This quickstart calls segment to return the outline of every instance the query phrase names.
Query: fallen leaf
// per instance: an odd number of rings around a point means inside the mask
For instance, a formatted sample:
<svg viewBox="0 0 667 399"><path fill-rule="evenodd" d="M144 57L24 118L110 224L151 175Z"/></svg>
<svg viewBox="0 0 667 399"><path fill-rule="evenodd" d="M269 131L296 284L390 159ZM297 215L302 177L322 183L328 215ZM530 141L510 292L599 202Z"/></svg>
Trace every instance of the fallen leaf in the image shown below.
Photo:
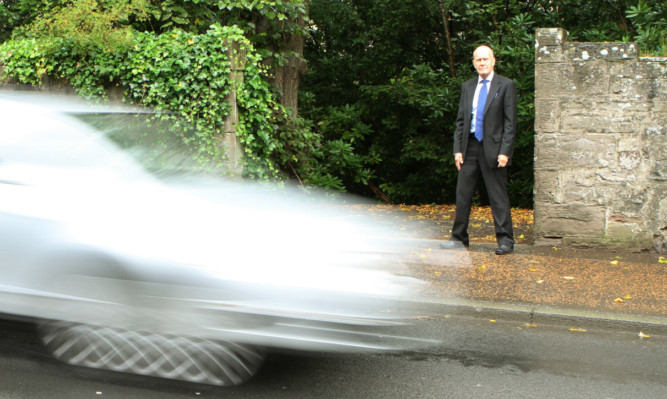
<svg viewBox="0 0 667 399"><path fill-rule="evenodd" d="M443 273L439 271L435 271L434 274L435 276L439 276Z"/></svg>
<svg viewBox="0 0 667 399"><path fill-rule="evenodd" d="M567 280L574 280L577 278L570 276L564 276L563 278Z"/></svg>
<svg viewBox="0 0 667 399"><path fill-rule="evenodd" d="M484 265L480 265L482 266L478 267L479 270L486 270L486 266Z"/></svg>
<svg viewBox="0 0 667 399"><path fill-rule="evenodd" d="M524 239L525 237L522 233L519 237L519 239Z"/></svg>
<svg viewBox="0 0 667 399"><path fill-rule="evenodd" d="M488 320L492 323L496 323L496 320L492 319Z"/></svg>
<svg viewBox="0 0 667 399"><path fill-rule="evenodd" d="M632 299L632 296L631 295L627 295L621 298L625 299Z"/></svg>
<svg viewBox="0 0 667 399"><path fill-rule="evenodd" d="M426 255L422 254L420 254L420 258L426 258Z"/></svg>
<svg viewBox="0 0 667 399"><path fill-rule="evenodd" d="M618 260L614 260L614 261L609 262L614 265L617 265L619 263Z"/></svg>
<svg viewBox="0 0 667 399"><path fill-rule="evenodd" d="M639 337L642 338L650 338L650 335L646 334L645 334L641 331L640 330Z"/></svg>
<svg viewBox="0 0 667 399"><path fill-rule="evenodd" d="M660 263L667 263L667 259L665 259L665 258L661 256L661 258L660 256L658 260L659 262Z"/></svg>
<svg viewBox="0 0 667 399"><path fill-rule="evenodd" d="M578 328L571 328L568 330L575 332L584 332L588 331L586 329Z"/></svg>
<svg viewBox="0 0 667 399"><path fill-rule="evenodd" d="M543 280L537 280L536 282L537 284L541 284L545 281Z"/></svg>
<svg viewBox="0 0 667 399"><path fill-rule="evenodd" d="M534 328L538 327L538 325L529 323L525 324L526 327Z"/></svg>
<svg viewBox="0 0 667 399"><path fill-rule="evenodd" d="M624 302L625 304L625 300L623 300L623 299L619 297L619 298L614 299L614 302L623 304Z"/></svg>
<svg viewBox="0 0 667 399"><path fill-rule="evenodd" d="M530 268L529 271L534 272L538 271L538 269L532 268Z"/></svg>

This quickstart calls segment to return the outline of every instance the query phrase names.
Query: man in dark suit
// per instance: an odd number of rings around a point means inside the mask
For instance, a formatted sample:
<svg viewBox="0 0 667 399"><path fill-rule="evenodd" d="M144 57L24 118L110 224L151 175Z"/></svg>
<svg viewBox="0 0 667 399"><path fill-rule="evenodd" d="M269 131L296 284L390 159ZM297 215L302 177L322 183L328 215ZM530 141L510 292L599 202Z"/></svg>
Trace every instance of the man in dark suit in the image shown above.
<svg viewBox="0 0 667 399"><path fill-rule="evenodd" d="M517 101L516 86L513 81L494 73L495 58L492 50L486 46L479 46L473 54L473 64L479 76L465 82L462 87L453 147L456 167L459 171L456 190L456 215L452 230L451 240L440 244L444 249L459 249L469 246L468 226L473 197L476 189L478 177L481 173L488 194L493 214L498 247L494 253L501 255L509 254L513 251L514 241L509 197L507 193L508 167L511 162L516 133L517 115Z"/></svg>

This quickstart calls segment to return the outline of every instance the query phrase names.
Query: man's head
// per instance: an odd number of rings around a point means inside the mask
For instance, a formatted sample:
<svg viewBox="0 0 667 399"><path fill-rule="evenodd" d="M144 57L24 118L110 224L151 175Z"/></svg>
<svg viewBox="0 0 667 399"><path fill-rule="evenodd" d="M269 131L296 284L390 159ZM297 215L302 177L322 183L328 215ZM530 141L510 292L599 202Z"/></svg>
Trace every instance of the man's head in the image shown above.
<svg viewBox="0 0 667 399"><path fill-rule="evenodd" d="M486 46L480 46L474 51L473 56L473 64L478 73L483 79L488 77L494 69L495 63L495 58L492 49Z"/></svg>

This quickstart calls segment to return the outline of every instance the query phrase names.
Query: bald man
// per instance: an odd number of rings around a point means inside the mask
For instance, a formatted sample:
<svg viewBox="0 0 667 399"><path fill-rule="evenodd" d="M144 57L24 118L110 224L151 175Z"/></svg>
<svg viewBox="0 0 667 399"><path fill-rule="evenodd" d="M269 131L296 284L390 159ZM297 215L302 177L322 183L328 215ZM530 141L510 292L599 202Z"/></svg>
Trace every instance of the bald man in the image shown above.
<svg viewBox="0 0 667 399"><path fill-rule="evenodd" d="M473 52L473 65L479 75L463 83L460 100L453 146L455 164L458 170L456 193L456 214L450 240L439 244L446 249L460 249L468 247L470 239L468 232L469 217L478 178L482 176L492 209L498 248L494 251L498 255L512 254L514 242L510 203L507 191L508 171L512 156L516 133L517 115L517 101L516 86L513 81L494 73L495 57L492 49L486 46L480 46Z"/></svg>

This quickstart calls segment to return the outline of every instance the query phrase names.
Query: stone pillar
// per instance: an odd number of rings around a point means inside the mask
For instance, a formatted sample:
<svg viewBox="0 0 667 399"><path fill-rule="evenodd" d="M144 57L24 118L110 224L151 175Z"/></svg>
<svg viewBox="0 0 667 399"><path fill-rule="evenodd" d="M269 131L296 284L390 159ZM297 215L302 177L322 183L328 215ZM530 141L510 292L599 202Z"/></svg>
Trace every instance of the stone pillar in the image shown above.
<svg viewBox="0 0 667 399"><path fill-rule="evenodd" d="M237 100L237 92L244 80L244 71L246 59L246 52L240 49L239 43L234 43L229 46L228 51L232 62L230 80L232 83L232 88L226 99L230 105L231 109L230 113L225 122L220 137L220 141L226 157L230 176L241 176L243 169L243 152L242 145L236 134L236 129L239 119Z"/></svg>
<svg viewBox="0 0 667 399"><path fill-rule="evenodd" d="M535 108L535 243L549 245L602 246L665 250L667 229L667 142L666 138L667 100L665 85L667 58L639 58L635 43L577 43L568 41L568 34L563 28L538 29L536 35Z"/></svg>

